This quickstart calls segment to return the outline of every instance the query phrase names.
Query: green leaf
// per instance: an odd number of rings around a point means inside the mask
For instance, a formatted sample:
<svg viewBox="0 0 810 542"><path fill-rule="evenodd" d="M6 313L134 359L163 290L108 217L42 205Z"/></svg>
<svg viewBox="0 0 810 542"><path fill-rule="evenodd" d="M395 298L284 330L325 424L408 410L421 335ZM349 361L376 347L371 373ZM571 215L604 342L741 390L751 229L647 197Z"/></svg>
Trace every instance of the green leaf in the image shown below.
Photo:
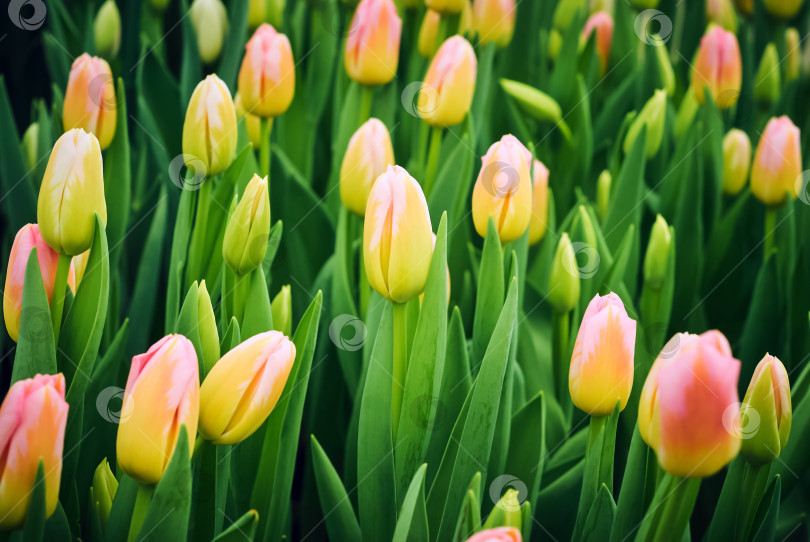
<svg viewBox="0 0 810 542"><path fill-rule="evenodd" d="M536 508L536 519L547 531L548 536L560 540L569 538L574 526L577 507L577 500L581 487L584 465L584 460L580 460L572 466L564 473L552 482L544 487L539 494Z"/></svg>
<svg viewBox="0 0 810 542"><path fill-rule="evenodd" d="M473 477L465 494L463 502L459 512L452 540L457 542L461 542L465 540L475 532L481 528L481 518L480 511L481 507L480 496L481 474L479 471Z"/></svg>
<svg viewBox="0 0 810 542"><path fill-rule="evenodd" d="M131 172L129 135L127 129L129 120L123 79L118 78L116 92L116 132L113 139L104 156L104 194L107 206L107 218L106 231L111 248L112 267L116 268L119 257L124 248L122 244L128 224L130 211Z"/></svg>
<svg viewBox="0 0 810 542"><path fill-rule="evenodd" d="M416 472L407 490L400 512L392 540L394 542L427 542L429 538L425 499L425 474L427 465L423 464Z"/></svg>
<svg viewBox="0 0 810 542"><path fill-rule="evenodd" d="M196 353L199 370L199 375L205 375L205 369L202 344L200 336L198 310L198 285L195 280L189 289L185 298L179 314L175 322L173 332L184 336L191 341Z"/></svg>
<svg viewBox="0 0 810 542"><path fill-rule="evenodd" d="M269 277L271 267L279 247L281 241L283 229L283 224L281 220L278 220L272 227L270 231L266 249L265 257L262 263L262 268L264 272L265 276Z"/></svg>
<svg viewBox="0 0 810 542"><path fill-rule="evenodd" d="M125 474L120 478L118 488L115 495L110 513L105 529L105 542L116 542L127 540L131 519L139 486L139 483Z"/></svg>
<svg viewBox="0 0 810 542"><path fill-rule="evenodd" d="M238 277L237 280L249 280L249 287L246 301L244 314L240 328L240 334L247 339L248 338L263 332L273 329L271 302L264 273L260 265L250 273L249 277Z"/></svg>
<svg viewBox="0 0 810 542"><path fill-rule="evenodd" d="M224 335L220 344L220 350L223 355L241 343L241 336L238 322L235 317L232 317L228 327Z"/></svg>
<svg viewBox="0 0 810 542"><path fill-rule="evenodd" d="M190 539L201 540L208 540L213 538L222 531L222 527L226 514L226 504L229 485L231 446L215 445L204 440L197 450L195 457L195 472L196 478L193 497L194 503L194 514L193 529L190 535Z"/></svg>
<svg viewBox="0 0 810 542"><path fill-rule="evenodd" d="M766 259L759 271L754 288L741 337L740 359L742 363L740 374L740 381L745 382L749 381L759 360L765 352L779 352L782 344L781 340L784 323L784 313L778 286L780 282L777 266L777 260L776 255L772 253Z"/></svg>
<svg viewBox="0 0 810 542"><path fill-rule="evenodd" d="M25 274L19 332L12 371L11 383L34 377L37 374L55 374L57 370L57 363L49 303L39 266L36 246L29 253Z"/></svg>
<svg viewBox="0 0 810 542"><path fill-rule="evenodd" d="M780 511L781 483L781 476L776 475L763 496L756 514L753 525L755 530L751 540L753 542L772 542L775 538Z"/></svg>
<svg viewBox="0 0 810 542"><path fill-rule="evenodd" d="M252 542L254 539L259 520L259 514L254 510L249 510L215 538L213 542L243 542L246 540Z"/></svg>
<svg viewBox="0 0 810 542"><path fill-rule="evenodd" d="M2 198L4 221L9 230L15 232L27 223L36 222L37 212L37 196L31 183L26 182L27 176L25 165L20 149L20 142L13 112L6 88L5 78L0 75L0 124L3 128L0 132L0 147L3 151L0 155L0 186L2 186Z"/></svg>
<svg viewBox="0 0 810 542"><path fill-rule="evenodd" d="M632 224L638 232L643 208L641 204L644 184L644 176L646 161L646 126L640 132L627 155L619 173L613 181L609 206L602 229L605 233L605 239L612 252L615 253L621 242L627 227Z"/></svg>
<svg viewBox="0 0 810 542"><path fill-rule="evenodd" d="M195 87L201 79L202 68L197 43L196 33L190 17L184 15L180 20L182 35L182 58L180 78L181 103L183 110L185 110ZM180 0L180 14L187 14L189 11L188 0Z"/></svg>
<svg viewBox="0 0 810 542"><path fill-rule="evenodd" d="M440 219L443 212L447 212L448 218L448 228L451 232L454 226L461 223L467 218L464 214L464 207L468 200L474 180L473 174L475 163L475 154L470 150L474 148L471 124L469 120L465 125L463 135L458 139L446 137L441 145L443 149L451 144L455 145L446 152L442 151L443 160L436 177L434 186L429 195L429 204L431 219L434 223Z"/></svg>
<svg viewBox="0 0 810 542"><path fill-rule="evenodd" d="M72 538L70 527L67 517L61 503L57 502L54 512L45 522L44 529L44 540L51 542L70 542ZM100 536L97 540L101 540Z"/></svg>
<svg viewBox="0 0 810 542"><path fill-rule="evenodd" d="M354 252L352 244L353 239L352 224L354 220L345 207L341 206L338 216L336 234L331 286L332 293L331 298L332 316L354 322L359 314L354 299L354 293L352 285L356 282L354 278ZM342 372L351 396L355 396L360 377L359 372L361 354L357 348L345 348L337 347L337 353ZM343 325L338 331L342 333ZM366 286L361 284L361 288Z"/></svg>
<svg viewBox="0 0 810 542"><path fill-rule="evenodd" d="M167 285L165 316L165 330L168 334L174 326L180 305L180 298L183 281L185 264L187 260L187 251L190 238L194 204L194 192L190 190L182 190L174 228L169 267L169 273Z"/></svg>
<svg viewBox="0 0 810 542"><path fill-rule="evenodd" d="M40 457L38 464L35 481L28 504L28 508L22 533L22 539L26 542L34 542L44 540L45 525L46 519L46 481L43 461Z"/></svg>
<svg viewBox="0 0 810 542"><path fill-rule="evenodd" d="M319 498L328 534L331 540L361 540L360 526L348 495L338 474L317 439L312 434L311 441L312 460Z"/></svg>
<svg viewBox="0 0 810 542"><path fill-rule="evenodd" d="M228 15L228 25L229 31L223 48L222 55L217 72L218 76L223 80L230 89L236 89L236 78L246 40L248 12L248 0L235 0L230 3Z"/></svg>
<svg viewBox="0 0 810 542"><path fill-rule="evenodd" d="M582 534L582 540L590 542L599 542L604 540L606 533L610 532L616 511L616 506L610 491L606 485L602 484L598 491L592 507L589 512Z"/></svg>
<svg viewBox="0 0 810 542"><path fill-rule="evenodd" d="M643 440L636 424L631 441L626 465L620 488L619 496L610 536L610 542L619 542L628 538L635 530L641 521L643 516L645 500L645 495L652 490L646 487L646 478L648 463L655 460L646 444Z"/></svg>
<svg viewBox="0 0 810 542"><path fill-rule="evenodd" d="M493 331L499 318L500 308L503 304L504 296L504 281L503 256L500 242L494 220L490 216L487 228L478 276L475 312L473 324L472 347L472 355L473 374L475 374L493 335Z"/></svg>

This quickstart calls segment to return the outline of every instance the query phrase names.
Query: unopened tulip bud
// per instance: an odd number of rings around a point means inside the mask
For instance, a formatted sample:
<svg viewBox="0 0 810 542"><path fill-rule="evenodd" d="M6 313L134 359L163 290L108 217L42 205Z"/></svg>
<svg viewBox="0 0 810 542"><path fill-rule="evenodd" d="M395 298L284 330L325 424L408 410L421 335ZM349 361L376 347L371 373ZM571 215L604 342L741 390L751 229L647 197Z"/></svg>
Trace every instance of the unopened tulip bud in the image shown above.
<svg viewBox="0 0 810 542"><path fill-rule="evenodd" d="M607 216L610 203L611 188L612 182L612 176L609 170L603 170L600 174L597 180L597 211L601 220L604 220Z"/></svg>
<svg viewBox="0 0 810 542"><path fill-rule="evenodd" d="M398 63L402 22L392 0L361 0L356 9L350 26L351 30L346 40L344 63L348 75L356 82L367 85L382 85L391 81L396 74Z"/></svg>
<svg viewBox="0 0 810 542"><path fill-rule="evenodd" d="M269 331L254 336L231 350L223 356L206 377L200 389L200 407L199 430L202 437L216 444L234 444L247 438L263 424L275 406L285 386L296 355L295 345L279 331Z"/></svg>
<svg viewBox="0 0 810 542"><path fill-rule="evenodd" d="M350 211L363 216L365 212L369 194L374 183L389 167L395 165L393 149L389 133L385 126L379 119L371 118L360 127L353 135L350 140L341 165L340 174L340 196L345 207Z"/></svg>
<svg viewBox="0 0 810 542"><path fill-rule="evenodd" d="M739 46L735 35L718 26L712 26L702 38L696 60L693 68L691 81L696 100L702 104L705 100L705 89L708 88L711 96L719 109L726 109L735 105L739 97L741 85L741 56Z"/></svg>
<svg viewBox="0 0 810 542"><path fill-rule="evenodd" d="M561 314L566 314L576 307L580 297L580 276L574 248L567 233L562 233L552 264L547 297L555 311Z"/></svg>
<svg viewBox="0 0 810 542"><path fill-rule="evenodd" d="M599 58L600 68L600 73L605 74L609 58L612 39L614 22L609 13L603 11L592 14L587 21L582 32L582 41L586 42L594 31L596 32L596 51Z"/></svg>
<svg viewBox="0 0 810 542"><path fill-rule="evenodd" d="M420 185L406 170L398 166L389 166L386 172L380 176L373 186L367 202L363 240L364 262L369 283L377 292L388 300L397 303L404 303L416 297L424 290L433 251L432 230L428 207Z"/></svg>
<svg viewBox="0 0 810 542"><path fill-rule="evenodd" d="M107 148L115 135L117 119L117 106L114 82L109 65L105 60L84 53L73 61L70 73L63 106L63 128L66 132L77 127L94 134L102 150Z"/></svg>
<svg viewBox="0 0 810 542"><path fill-rule="evenodd" d="M513 98L521 108L525 110L538 120L554 122L558 124L562 122L562 111L558 103L549 95L535 88L520 82L506 79L501 79L500 83L506 93Z"/></svg>
<svg viewBox="0 0 810 542"><path fill-rule="evenodd" d="M195 158L204 165L207 171L194 173L200 175L211 176L227 169L235 157L237 140L236 112L230 92L226 84L214 74L208 76L196 86L189 102L183 127L182 142L183 153Z"/></svg>
<svg viewBox="0 0 810 542"><path fill-rule="evenodd" d="M24 134L21 142L23 155L25 162L25 166L27 170L33 170L36 166L38 159L38 148L39 126L37 122L34 122L29 125Z"/></svg>
<svg viewBox="0 0 810 542"><path fill-rule="evenodd" d="M111 470L108 460L105 457L96 469L93 477L92 488L93 503L103 528L106 526L118 486L118 482Z"/></svg>
<svg viewBox="0 0 810 542"><path fill-rule="evenodd" d="M473 190L472 211L475 228L479 235L485 238L490 217L494 220L499 237L504 244L514 241L521 237L529 226L532 210L532 182L529 170L532 160L531 152L512 135L504 135L500 141L493 143L482 160L482 166Z"/></svg>
<svg viewBox="0 0 810 542"><path fill-rule="evenodd" d="M484 523L483 528L488 529L499 527L512 527L518 529L522 529L523 521L522 507L519 498L519 493L515 488L509 488L498 501Z"/></svg>
<svg viewBox="0 0 810 542"><path fill-rule="evenodd" d="M753 14L753 0L735 0L734 2L738 10L743 16L748 17Z"/></svg>
<svg viewBox="0 0 810 542"><path fill-rule="evenodd" d="M180 335L168 335L153 345L146 353L133 357L122 404L116 446L118 466L128 475L143 484L154 484L160 480L173 455L179 438L181 426L186 428L189 446L189 457L192 453L198 421L200 388L197 356L191 341Z"/></svg>
<svg viewBox="0 0 810 542"><path fill-rule="evenodd" d="M474 25L472 5L471 0L465 0L459 21L458 34L465 36L469 36L473 34L474 30Z"/></svg>
<svg viewBox="0 0 810 542"><path fill-rule="evenodd" d="M572 24L574 17L578 11L586 9L586 0L567 0L569 1L558 2L553 17L553 28L562 31L566 29Z"/></svg>
<svg viewBox="0 0 810 542"><path fill-rule="evenodd" d="M49 304L52 299L56 277L59 256L44 240L40 234L38 224L27 224L20 229L15 237L10 251L3 295L3 309L5 324L10 337L16 342L18 340L22 306L22 301L26 268L31 250L37 248L37 259ZM74 268L71 264L68 276L68 284L73 292L75 290Z"/></svg>
<svg viewBox="0 0 810 542"><path fill-rule="evenodd" d="M463 37L456 35L446 40L441 46L432 60L423 83L418 97L417 110L421 117L430 125L443 127L456 125L463 121L470 109L475 87L477 68L477 60L471 44Z"/></svg>
<svg viewBox="0 0 810 542"><path fill-rule="evenodd" d="M556 60L562 46L562 36L559 30L552 28L549 34L548 48L549 58L552 60ZM559 5L565 4L562 1Z"/></svg>
<svg viewBox="0 0 810 542"><path fill-rule="evenodd" d="M792 199L796 197L796 182L802 173L800 142L800 131L786 115L778 118L772 118L766 126L758 143L751 172L751 189L755 196L767 205L778 205L783 204L789 194Z"/></svg>
<svg viewBox="0 0 810 542"><path fill-rule="evenodd" d="M216 321L210 297L207 289L205 280L201 280L197 291L198 311L198 328L202 347L203 365L206 375L220 358L220 345Z"/></svg>
<svg viewBox="0 0 810 542"><path fill-rule="evenodd" d="M799 78L801 67L801 43L799 33L797 29L791 27L786 30L785 35L785 45L786 49L785 62L785 83L788 83Z"/></svg>
<svg viewBox="0 0 810 542"><path fill-rule="evenodd" d="M463 9L465 0L425 0L425 4L427 8L438 12L449 14L460 13Z"/></svg>
<svg viewBox="0 0 810 542"><path fill-rule="evenodd" d="M228 30L228 21L226 9L220 0L194 0L189 10L189 14L197 37L197 44L200 58L204 64L210 64L218 58L222 49Z"/></svg>
<svg viewBox="0 0 810 542"><path fill-rule="evenodd" d="M292 310L291 289L290 285L283 285L280 290L271 303L271 311L274 329L280 332L286 336L290 336L292 329Z"/></svg>
<svg viewBox="0 0 810 542"><path fill-rule="evenodd" d="M234 98L234 104L236 113L238 119L244 119L244 122L249 141L254 149L259 149L261 144L261 118L247 111L242 102L240 93L238 91Z"/></svg>
<svg viewBox="0 0 810 542"><path fill-rule="evenodd" d="M522 542L522 535L520 530L514 527L499 527L490 529L482 530L468 538L467 538L465 542ZM562 4L566 2L561 2Z"/></svg>
<svg viewBox="0 0 810 542"><path fill-rule="evenodd" d="M267 177L260 177L256 173L246 187L241 199L229 219L226 228L223 241L223 257L226 263L239 275L244 275L256 268L262 263L266 252L270 229L270 208L268 184Z"/></svg>
<svg viewBox="0 0 810 542"><path fill-rule="evenodd" d="M94 28L95 48L97 53L107 58L114 58L117 54L120 46L121 32L121 20L119 11L114 0L106 0L102 5L97 14L94 23Z"/></svg>
<svg viewBox="0 0 810 542"><path fill-rule="evenodd" d="M770 104L774 103L778 100L781 88L780 62L775 44L769 43L765 49L756 74L754 80L753 94L755 99L764 104Z"/></svg>
<svg viewBox="0 0 810 542"><path fill-rule="evenodd" d="M168 5L170 0L150 0L150 6L153 11L159 14L165 10Z"/></svg>
<svg viewBox="0 0 810 542"><path fill-rule="evenodd" d="M44 241L60 254L74 256L86 251L91 245L95 222L94 215L98 214L102 222L106 224L107 217L101 151L98 141L94 135L79 128L67 131L58 139L53 148L46 168L38 196L37 213L39 229Z"/></svg>
<svg viewBox="0 0 810 542"><path fill-rule="evenodd" d="M740 192L745 185L748 177L751 161L751 154L752 152L751 143L746 133L741 130L735 128L730 130L724 137L723 142L723 166L722 189L723 193L727 195L734 195Z"/></svg>
<svg viewBox="0 0 810 542"><path fill-rule="evenodd" d="M596 295L590 302L583 316L574 346L569 375L569 390L573 403L580 409L594 416L606 416L612 413L618 401L620 410L624 409L630 396L633 382L636 322L628 316L621 300L614 292L604 296Z"/></svg>
<svg viewBox="0 0 810 542"><path fill-rule="evenodd" d="M646 144L645 151L648 159L654 157L660 148L663 138L664 129L666 114L666 90L660 89L655 91L653 96L647 102L631 124L625 137L623 148L625 153L629 153L642 127L646 127Z"/></svg>
<svg viewBox="0 0 810 542"><path fill-rule="evenodd" d="M295 68L290 43L286 35L279 33L269 24L262 24L256 31L246 45L246 54L242 62L238 78L238 88L243 105L248 113L262 117L274 117L283 114L291 104L295 90Z"/></svg>
<svg viewBox="0 0 810 542"><path fill-rule="evenodd" d="M485 45L491 42L500 48L506 47L510 43L514 33L516 13L516 0L474 0L472 11L474 28L477 33L480 45Z"/></svg>
<svg viewBox="0 0 810 542"><path fill-rule="evenodd" d="M431 58L436 48L436 42L441 15L439 12L428 9L425 13L419 33L418 38L418 49L421 55L426 58Z"/></svg>
<svg viewBox="0 0 810 542"><path fill-rule="evenodd" d="M15 382L8 391L0 407L0 455L3 459L3 467L0 471L0 532L22 527L26 519L32 494L35 488L38 466L41 460L44 468L45 500L45 518L50 517L56 509L60 487L64 438L69 407L65 400L65 377L61 374L47 375L38 374L32 378Z"/></svg>
<svg viewBox="0 0 810 542"><path fill-rule="evenodd" d="M528 240L530 245L536 244L545 235L547 226L548 206L548 182L549 172L543 163L538 160L534 160L532 168L533 187L532 188L532 213L530 223L529 236Z"/></svg>
<svg viewBox="0 0 810 542"><path fill-rule="evenodd" d="M713 23L718 25L730 32L736 33L737 29L737 20L735 11L731 0L706 0L706 18L709 24Z"/></svg>
<svg viewBox="0 0 810 542"><path fill-rule="evenodd" d="M742 444L737 430L740 426L737 385L741 363L732 356L730 345L722 333L714 330L698 335L683 333L676 334L666 345L655 361L646 380L640 397L638 425L642 438L656 453L660 466L667 472L675 476L698 478L711 476L731 461L737 454Z"/></svg>
<svg viewBox="0 0 810 542"><path fill-rule="evenodd" d="M802 6L804 0L763 0L764 7L768 13L775 17L787 19L794 17Z"/></svg>
<svg viewBox="0 0 810 542"><path fill-rule="evenodd" d="M790 433L792 418L791 396L790 385L787 372L781 361L776 357L766 354L756 367L742 404L740 431L743 437L741 453L750 463L758 465L770 463L779 456L787 443Z"/></svg>
<svg viewBox="0 0 810 542"><path fill-rule="evenodd" d="M656 288L661 286L666 278L667 271L672 245L672 235L669 227L665 219L659 213L653 225L644 261L644 278L646 282Z"/></svg>
<svg viewBox="0 0 810 542"><path fill-rule="evenodd" d="M258 27L266 21L267 1L265 0L249 0L248 11L248 26L250 29L254 29Z"/></svg>

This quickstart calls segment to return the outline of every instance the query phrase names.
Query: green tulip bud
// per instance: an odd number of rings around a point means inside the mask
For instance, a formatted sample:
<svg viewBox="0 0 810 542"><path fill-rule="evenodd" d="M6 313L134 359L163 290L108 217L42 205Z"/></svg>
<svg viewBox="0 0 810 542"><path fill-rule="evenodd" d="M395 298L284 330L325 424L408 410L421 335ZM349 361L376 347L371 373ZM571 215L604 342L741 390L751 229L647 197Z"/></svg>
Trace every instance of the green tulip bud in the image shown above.
<svg viewBox="0 0 810 542"><path fill-rule="evenodd" d="M675 137L678 138L685 134L689 127L690 127L700 105L696 99L694 89L690 86L685 93L675 120L675 124L673 132Z"/></svg>
<svg viewBox="0 0 810 542"><path fill-rule="evenodd" d="M203 365L206 375L220 358L220 346L218 332L216 325L216 321L210 297L207 289L205 280L202 280L199 285L197 294L198 310L199 333L201 341L203 360Z"/></svg>
<svg viewBox="0 0 810 542"><path fill-rule="evenodd" d="M768 104L774 103L778 100L781 88L781 80L778 53L775 44L769 43L766 47L759 65L754 81L754 85L753 94L755 99L763 103Z"/></svg>
<svg viewBox="0 0 810 542"><path fill-rule="evenodd" d="M579 205L576 215L574 217L570 230L572 235L575 240L580 240L590 247L596 248L597 244L597 240L594 226L590 215L584 205Z"/></svg>
<svg viewBox="0 0 810 542"><path fill-rule="evenodd" d="M672 245L672 236L670 228L664 218L658 213L652 229L644 262L644 277L646 282L652 286L657 288L662 284L666 277L669 257Z"/></svg>
<svg viewBox="0 0 810 542"><path fill-rule="evenodd" d="M559 313L566 314L575 308L579 300L580 292L580 278L574 248L567 233L562 234L552 264L549 282L548 299L555 311Z"/></svg>
<svg viewBox="0 0 810 542"><path fill-rule="evenodd" d="M572 23L577 11L586 9L586 4L585 0L566 0L558 3L553 16L553 28L561 31L567 29Z"/></svg>
<svg viewBox="0 0 810 542"><path fill-rule="evenodd" d="M734 195L740 192L745 185L750 169L752 148L751 143L746 133L741 130L735 128L730 130L724 137L723 142L723 166L722 189L723 193L727 195Z"/></svg>
<svg viewBox="0 0 810 542"><path fill-rule="evenodd" d="M785 37L786 56L785 59L785 84L797 79L800 74L801 56L800 37L797 29L791 27L786 30Z"/></svg>
<svg viewBox="0 0 810 542"><path fill-rule="evenodd" d="M26 130L22 139L22 150L27 170L32 170L35 166L37 162L39 127L37 122L33 122Z"/></svg>
<svg viewBox="0 0 810 542"><path fill-rule="evenodd" d="M107 0L102 5L97 14L94 24L95 49L98 54L108 59L114 58L117 54L120 46L121 34L121 19L119 11L114 0Z"/></svg>
<svg viewBox="0 0 810 542"><path fill-rule="evenodd" d="M549 33L548 44L548 51L549 57L552 61L556 59L559 54L560 50L562 46L562 37L560 33L557 29L551 29Z"/></svg>
<svg viewBox="0 0 810 542"><path fill-rule="evenodd" d="M223 241L223 257L226 263L239 275L245 275L259 266L262 262L265 256L270 229L270 208L267 177L254 176L247 186L242 197L228 221Z"/></svg>
<svg viewBox="0 0 810 542"><path fill-rule="evenodd" d="M271 303L271 309L273 324L273 328L287 336L291 336L292 320L291 291L290 285L284 285L280 290Z"/></svg>
<svg viewBox="0 0 810 542"><path fill-rule="evenodd" d="M789 19L796 15L802 5L804 0L763 0L766 11L775 17Z"/></svg>
<svg viewBox="0 0 810 542"><path fill-rule="evenodd" d="M508 79L501 79L500 83L505 92L514 99L518 106L538 120L552 122L556 123L566 138L570 138L570 130L564 121L562 115L562 111L556 100L547 94L529 85Z"/></svg>
<svg viewBox="0 0 810 542"><path fill-rule="evenodd" d="M646 126L646 155L648 159L654 157L660 148L663 136L666 114L666 90L660 89L655 91L654 95L647 102L636 117L631 124L625 137L623 148L625 153L629 152L632 146L641 130L642 126Z"/></svg>
<svg viewBox="0 0 810 542"><path fill-rule="evenodd" d="M118 486L118 482L111 470L108 460L105 458L98 466L94 473L91 491L93 502L101 522L102 528L104 528L109 517L112 505Z"/></svg>
<svg viewBox="0 0 810 542"><path fill-rule="evenodd" d="M228 24L227 11L220 0L194 0L189 10L190 17L195 30L200 57L204 64L210 64L218 58L222 49L228 30Z"/></svg>
<svg viewBox="0 0 810 542"><path fill-rule="evenodd" d="M741 409L740 431L742 438L741 453L746 460L755 465L760 465L769 463L779 456L788 440L791 428L792 414L790 386L786 369L779 359L767 353L757 366L744 398Z"/></svg>
<svg viewBox="0 0 810 542"><path fill-rule="evenodd" d="M159 14L166 10L170 0L150 0L150 6L153 11Z"/></svg>
<svg viewBox="0 0 810 542"><path fill-rule="evenodd" d="M527 506L528 503L521 505L518 491L513 488L509 488L498 501L483 525L483 529L490 529L500 527L513 527L522 530L523 522L522 506Z"/></svg>
<svg viewBox="0 0 810 542"><path fill-rule="evenodd" d="M597 181L597 212L600 219L604 221L608 212L610 200L610 195L612 180L612 176L609 170L603 170L600 174Z"/></svg>
<svg viewBox="0 0 810 542"><path fill-rule="evenodd" d="M737 17L733 6L731 0L714 0L706 2L706 17L709 23L713 23L718 25L730 32L736 34L737 28Z"/></svg>

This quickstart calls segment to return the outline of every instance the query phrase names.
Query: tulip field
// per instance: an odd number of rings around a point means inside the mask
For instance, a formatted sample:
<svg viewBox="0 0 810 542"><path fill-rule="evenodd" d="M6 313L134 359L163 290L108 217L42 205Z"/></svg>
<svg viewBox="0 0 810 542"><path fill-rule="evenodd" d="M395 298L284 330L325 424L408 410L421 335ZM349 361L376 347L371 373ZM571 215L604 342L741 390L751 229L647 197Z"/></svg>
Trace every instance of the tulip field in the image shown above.
<svg viewBox="0 0 810 542"><path fill-rule="evenodd" d="M4 327L0 334L0 542L282 541L505 542L789 542L810 540L810 168L810 1L789 0L10 0L0 39L0 271Z"/></svg>

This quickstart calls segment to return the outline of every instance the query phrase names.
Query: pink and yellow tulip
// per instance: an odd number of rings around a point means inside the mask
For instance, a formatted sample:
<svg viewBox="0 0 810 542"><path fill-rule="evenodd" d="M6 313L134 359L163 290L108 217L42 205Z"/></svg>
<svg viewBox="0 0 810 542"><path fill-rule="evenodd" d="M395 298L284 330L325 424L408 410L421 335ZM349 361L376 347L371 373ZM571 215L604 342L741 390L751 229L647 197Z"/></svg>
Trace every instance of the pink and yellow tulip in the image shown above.
<svg viewBox="0 0 810 542"><path fill-rule="evenodd" d="M262 117L275 117L285 112L291 104L295 90L295 69L292 50L287 36L278 32L270 24L262 24L255 32L246 45L246 54L241 65L238 78L238 89L245 112Z"/></svg>
<svg viewBox="0 0 810 542"><path fill-rule="evenodd" d="M512 527L500 527L483 530L466 539L466 542L522 542L522 535L519 529Z"/></svg>
<svg viewBox="0 0 810 542"><path fill-rule="evenodd" d="M419 94L417 110L421 117L431 126L452 126L462 122L470 109L474 93L477 68L477 60L471 44L463 37L456 35L446 40L441 46L431 62Z"/></svg>
<svg viewBox="0 0 810 542"><path fill-rule="evenodd" d="M532 213L530 221L530 227L528 240L530 245L535 244L541 240L546 232L548 216L548 182L549 172L545 165L538 160L534 160L532 168L532 178L533 182L532 193Z"/></svg>
<svg viewBox="0 0 810 542"><path fill-rule="evenodd" d="M395 165L393 149L389 132L380 119L372 118L366 122L352 135L342 162L340 172L340 196L345 207L350 211L360 215L364 215L369 194L376 179L385 172L388 167Z"/></svg>
<svg viewBox="0 0 810 542"><path fill-rule="evenodd" d="M582 32L582 40L587 42L592 32L596 32L596 51L598 55L600 64L600 73L605 74L609 58L612 41L614 22L610 14L603 11L595 13L588 18Z"/></svg>
<svg viewBox="0 0 810 542"><path fill-rule="evenodd" d="M80 128L95 135L102 150L109 146L116 132L117 110L114 81L108 63L103 59L85 53L74 60L70 73L63 106L63 129L67 131L76 128Z"/></svg>
<svg viewBox="0 0 810 542"><path fill-rule="evenodd" d="M741 453L749 462L759 465L769 463L779 456L787 443L790 434L792 421L791 390L787 371L781 361L776 357L766 354L756 367L744 398L741 410L741 429L743 438Z"/></svg>
<svg viewBox="0 0 810 542"><path fill-rule="evenodd" d="M785 202L788 196L795 199L797 182L801 185L802 168L800 142L800 131L787 116L770 119L763 132L756 149L754 160L751 170L751 189L755 196L767 205L773 206L780 205Z"/></svg>
<svg viewBox="0 0 810 542"><path fill-rule="evenodd" d="M402 22L392 0L361 0L358 4L351 23L346 45L344 60L347 73L356 82L367 85L381 85L390 82L396 74L398 63Z"/></svg>
<svg viewBox="0 0 810 542"><path fill-rule="evenodd" d="M478 35L478 39L481 45L485 45L491 42L501 49L510 43L514 33L516 14L516 0L474 0L472 11L473 26Z"/></svg>
<svg viewBox="0 0 810 542"><path fill-rule="evenodd" d="M705 89L708 88L711 96L719 109L726 109L735 105L739 97L742 79L741 55L736 36L719 26L711 26L702 39L692 71L692 85L697 101L702 104L705 100Z"/></svg>

